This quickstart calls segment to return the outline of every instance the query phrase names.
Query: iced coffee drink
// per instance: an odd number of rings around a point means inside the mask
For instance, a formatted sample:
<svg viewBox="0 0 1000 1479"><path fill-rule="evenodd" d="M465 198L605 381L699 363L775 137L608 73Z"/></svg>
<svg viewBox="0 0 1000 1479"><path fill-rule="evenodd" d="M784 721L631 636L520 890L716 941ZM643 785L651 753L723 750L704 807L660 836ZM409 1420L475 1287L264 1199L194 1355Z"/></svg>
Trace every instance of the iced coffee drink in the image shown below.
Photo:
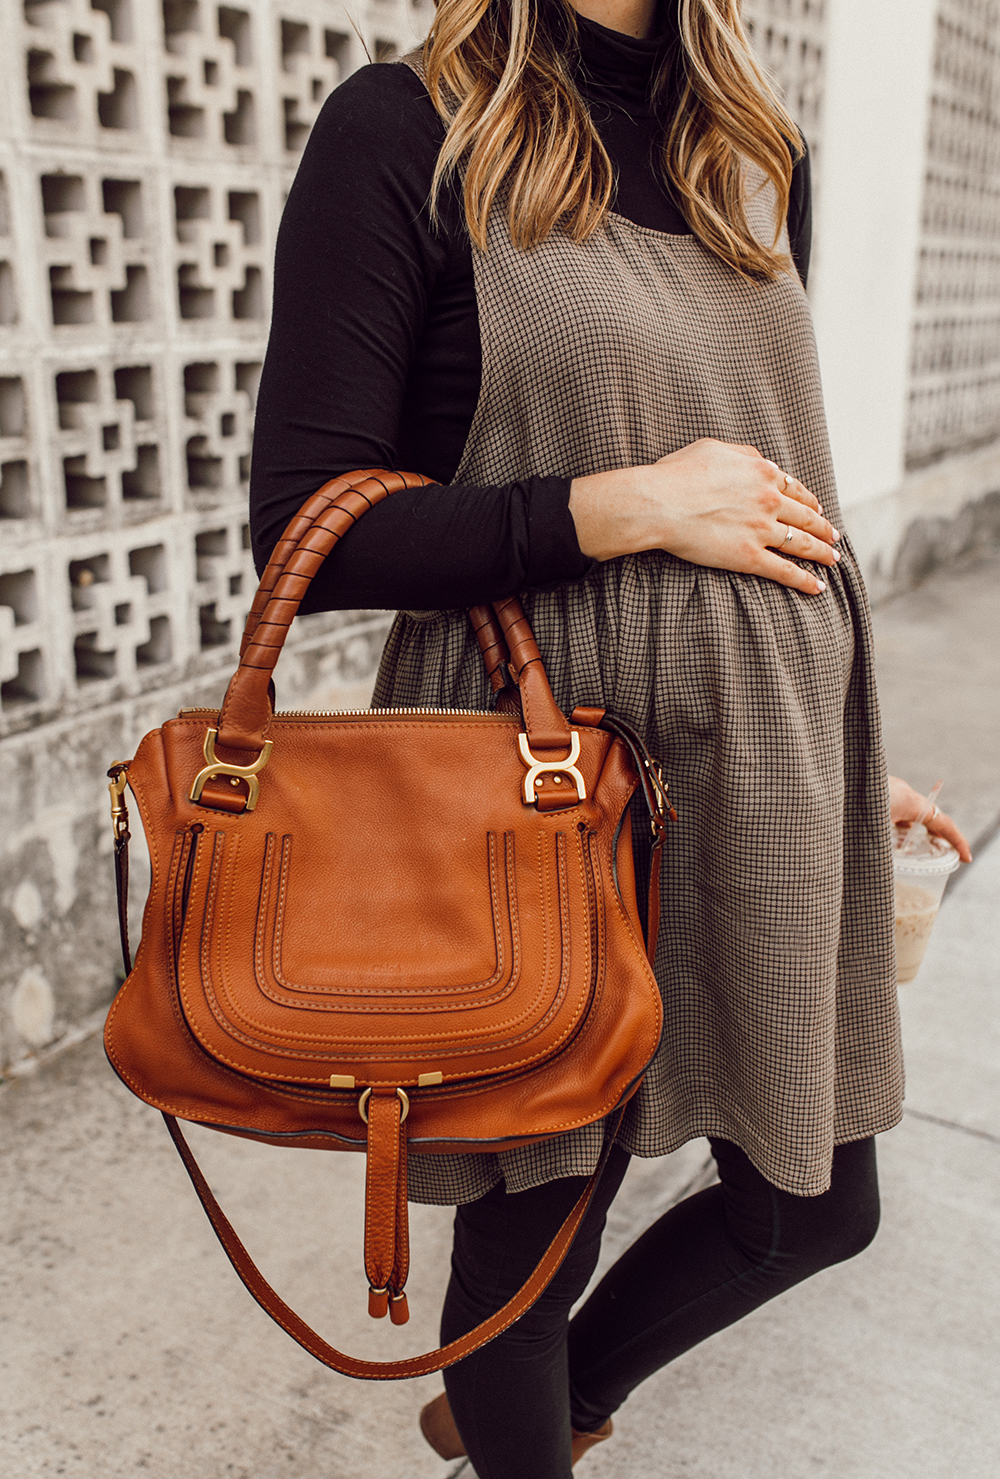
<svg viewBox="0 0 1000 1479"><path fill-rule="evenodd" d="M948 878L959 862L957 851L943 840L930 836L922 826L915 826L905 831L897 830L897 846L894 852L895 926L898 982L911 982L916 976L922 961Z"/></svg>

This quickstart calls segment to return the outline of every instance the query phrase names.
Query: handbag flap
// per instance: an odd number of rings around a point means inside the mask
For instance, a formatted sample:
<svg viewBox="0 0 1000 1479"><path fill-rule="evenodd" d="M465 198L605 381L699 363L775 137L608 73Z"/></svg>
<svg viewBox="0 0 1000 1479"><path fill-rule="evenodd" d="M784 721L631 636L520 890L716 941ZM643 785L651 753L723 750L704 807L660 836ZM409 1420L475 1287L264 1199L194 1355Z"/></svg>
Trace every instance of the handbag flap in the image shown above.
<svg viewBox="0 0 1000 1479"><path fill-rule="evenodd" d="M557 1054L580 1028L599 989L605 883L593 837L616 828L634 784L623 765L603 773L614 742L603 730L581 731L581 766L587 799L563 811L544 813L524 804L518 721L502 714L398 713L276 718L268 729L273 745L254 811L232 815L193 804L187 797L211 714L186 715L165 725L161 734L174 816L166 833L184 856L173 867L171 908L179 1005L201 1047L220 1062L259 1079L328 1086L332 1075L366 1084L415 1085L427 1073L464 1081L521 1071ZM141 792L143 776L133 761L129 784Z"/></svg>

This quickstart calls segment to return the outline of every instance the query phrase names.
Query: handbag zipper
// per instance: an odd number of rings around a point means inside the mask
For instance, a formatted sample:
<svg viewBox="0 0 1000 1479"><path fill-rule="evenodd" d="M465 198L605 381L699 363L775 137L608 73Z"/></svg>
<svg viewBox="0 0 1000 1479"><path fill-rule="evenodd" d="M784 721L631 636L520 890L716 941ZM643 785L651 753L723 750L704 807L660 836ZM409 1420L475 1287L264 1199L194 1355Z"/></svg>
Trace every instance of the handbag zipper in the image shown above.
<svg viewBox="0 0 1000 1479"><path fill-rule="evenodd" d="M500 720L506 722L516 722L513 716L483 711L469 711L456 709L407 707L403 708L328 710L302 710L280 711L275 714L276 719L319 717L383 717L423 715L437 715L477 720Z"/></svg>
<svg viewBox="0 0 1000 1479"><path fill-rule="evenodd" d="M319 717L323 718L384 717L426 715L457 717L465 719L496 721L518 723L517 716L487 711L471 711L449 708L405 707L399 708L324 710L302 710L276 711L272 718L276 720ZM218 710L205 707L183 707L178 712L179 716L204 713L217 714Z"/></svg>

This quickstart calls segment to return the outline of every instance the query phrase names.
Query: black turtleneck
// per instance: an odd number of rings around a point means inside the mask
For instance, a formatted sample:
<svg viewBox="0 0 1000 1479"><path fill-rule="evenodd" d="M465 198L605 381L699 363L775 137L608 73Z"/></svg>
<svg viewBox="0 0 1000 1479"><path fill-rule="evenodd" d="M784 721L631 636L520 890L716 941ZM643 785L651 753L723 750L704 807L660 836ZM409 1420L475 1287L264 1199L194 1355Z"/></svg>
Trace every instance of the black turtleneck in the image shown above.
<svg viewBox="0 0 1000 1479"><path fill-rule="evenodd" d="M530 477L513 484L484 488L453 483L480 391L481 355L471 251L456 192L443 199L440 225L431 227L427 209L430 182L445 130L420 81L407 66L384 63L359 70L329 97L313 129L285 208L277 241L272 329L258 397L250 498L254 553L261 568L288 519L311 492L336 474L370 466L407 468L439 480L439 486L394 496L367 515L315 577L305 610L379 607L421 609L461 607L531 588L582 578L591 564L580 551L568 506L569 478ZM674 235L691 231L652 166L656 123L649 100L652 81L675 39L634 40L580 17L578 83L616 172L615 211L642 226ZM805 280L811 227L808 160L796 166L788 224L793 256ZM670 83L658 107L670 108Z"/></svg>

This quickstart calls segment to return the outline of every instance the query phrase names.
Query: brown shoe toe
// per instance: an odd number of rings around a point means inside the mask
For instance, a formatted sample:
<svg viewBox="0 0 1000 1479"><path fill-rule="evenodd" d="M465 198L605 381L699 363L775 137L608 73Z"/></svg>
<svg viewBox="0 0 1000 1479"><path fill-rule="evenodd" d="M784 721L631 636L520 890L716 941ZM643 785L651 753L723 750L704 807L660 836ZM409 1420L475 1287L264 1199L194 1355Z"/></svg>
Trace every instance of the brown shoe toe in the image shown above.
<svg viewBox="0 0 1000 1479"><path fill-rule="evenodd" d="M419 1421L420 1429L427 1443L444 1459L448 1460L466 1456L466 1451L452 1415L446 1391L441 1393L421 1410Z"/></svg>
<svg viewBox="0 0 1000 1479"><path fill-rule="evenodd" d="M442 1459L450 1460L466 1456L466 1451L452 1414L447 1394L443 1392L422 1409L419 1420L420 1429L426 1441ZM589 1432L572 1431L572 1444L571 1451L573 1464L594 1445L605 1440L612 1435L613 1423L610 1417L599 1429Z"/></svg>
<svg viewBox="0 0 1000 1479"><path fill-rule="evenodd" d="M613 1420L609 1417L600 1428L591 1432L579 1432L574 1429L572 1433L572 1462L574 1466L579 1458L594 1445L605 1440L611 1436L613 1431Z"/></svg>

